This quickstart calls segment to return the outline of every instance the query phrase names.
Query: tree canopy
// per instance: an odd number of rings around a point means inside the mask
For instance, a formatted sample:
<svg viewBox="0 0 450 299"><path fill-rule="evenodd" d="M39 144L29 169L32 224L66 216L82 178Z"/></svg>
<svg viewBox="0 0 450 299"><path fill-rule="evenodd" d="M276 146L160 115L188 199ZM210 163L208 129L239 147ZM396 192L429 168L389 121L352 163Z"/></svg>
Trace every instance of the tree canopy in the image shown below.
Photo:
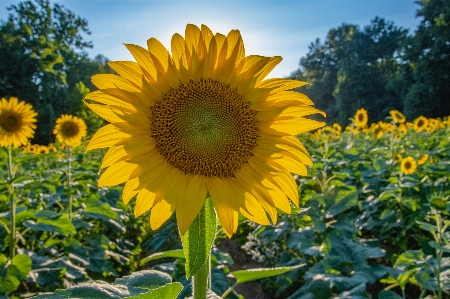
<svg viewBox="0 0 450 299"><path fill-rule="evenodd" d="M87 21L57 3L51 6L48 0L23 1L8 8L10 14L6 21L0 20L0 53L0 97L7 97L15 96L31 104L38 113L38 126L35 137L34 142L39 143L48 143L54 140L52 130L56 119L62 114L67 113L72 114L83 113L82 98L93 87L89 79L93 74L101 72L110 72L106 58L99 56L93 60L89 59L85 49L93 46L90 42L85 41L84 37L90 34Z"/></svg>
<svg viewBox="0 0 450 299"><path fill-rule="evenodd" d="M356 110L362 107L367 108L372 121L381 120L392 109L403 111L409 119L423 115L427 117L439 117L450 115L450 78L450 2L442 0L423 0L416 2L420 7L416 16L424 18L415 34L410 34L408 30L397 26L392 22L379 17L374 18L370 24L361 29L358 25L343 24L337 28L331 29L323 43L318 39L310 44L308 54L300 59L300 68L292 73L291 77L307 81L312 84L302 90L311 97L319 108L327 111L327 121L347 124L349 118L353 116Z"/></svg>

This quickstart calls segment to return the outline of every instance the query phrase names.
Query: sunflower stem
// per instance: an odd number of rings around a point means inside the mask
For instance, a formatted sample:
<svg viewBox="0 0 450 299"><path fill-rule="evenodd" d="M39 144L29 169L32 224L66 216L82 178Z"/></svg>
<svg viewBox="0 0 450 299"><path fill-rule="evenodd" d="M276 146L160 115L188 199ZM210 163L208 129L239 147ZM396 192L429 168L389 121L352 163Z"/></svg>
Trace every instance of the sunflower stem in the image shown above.
<svg viewBox="0 0 450 299"><path fill-rule="evenodd" d="M193 275L193 293L194 299L206 299L207 293L209 288L210 290L211 286L210 275L211 267L211 261L210 256L207 260L197 273Z"/></svg>
<svg viewBox="0 0 450 299"><path fill-rule="evenodd" d="M72 200L73 202L72 194L71 185L72 187L71 174L71 163L72 155L71 146L68 146L67 152L68 152L67 176L68 190L68 205L69 203L68 209L69 215L69 219L71 222L73 218L72 209Z"/></svg>
<svg viewBox="0 0 450 299"><path fill-rule="evenodd" d="M8 148L8 160L7 164L9 176L10 181L8 187L8 191L10 202L10 258L13 259L15 255L16 235L16 207L17 203L14 194L14 183L13 185L14 173L12 159L12 150L10 145Z"/></svg>

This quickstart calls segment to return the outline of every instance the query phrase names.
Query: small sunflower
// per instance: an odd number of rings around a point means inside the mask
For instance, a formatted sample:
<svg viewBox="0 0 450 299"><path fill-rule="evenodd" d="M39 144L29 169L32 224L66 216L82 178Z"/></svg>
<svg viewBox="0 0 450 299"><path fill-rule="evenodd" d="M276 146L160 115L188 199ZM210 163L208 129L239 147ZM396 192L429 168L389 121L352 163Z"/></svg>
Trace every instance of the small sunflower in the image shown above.
<svg viewBox="0 0 450 299"><path fill-rule="evenodd" d="M402 156L399 154L395 154L393 158L394 161L398 163L401 163L402 161Z"/></svg>
<svg viewBox="0 0 450 299"><path fill-rule="evenodd" d="M366 126L368 122L368 114L366 109L362 108L358 110L357 111L354 117L354 122L356 126L361 128Z"/></svg>
<svg viewBox="0 0 450 299"><path fill-rule="evenodd" d="M378 139L382 137L384 133L383 130L382 126L378 124L376 124L372 127L372 131L375 137Z"/></svg>
<svg viewBox="0 0 450 299"><path fill-rule="evenodd" d="M401 161L401 170L405 175L414 173L417 167L417 164L413 157L409 156L408 156Z"/></svg>
<svg viewBox="0 0 450 299"><path fill-rule="evenodd" d="M57 141L69 146L77 146L81 144L82 138L86 136L87 132L87 128L84 120L75 116L69 115L63 115L56 120L56 124L53 132L56 136Z"/></svg>
<svg viewBox="0 0 450 299"><path fill-rule="evenodd" d="M147 41L148 49L135 45L125 45L138 62L120 61L108 63L119 75L103 74L94 76L92 80L99 90L86 95L86 104L96 113L111 123L102 128L92 137L87 150L109 147L100 168L108 168L99 178L99 186L112 186L126 182L122 196L125 204L136 196L135 216L139 216L149 210L151 229L158 229L175 211L180 232L184 235L201 209L207 197L211 199L223 228L229 237L237 231L238 213L260 224L269 225L266 211L274 224L277 219L277 208L287 213L291 212L288 196L295 205L299 204L297 185L291 173L306 175L306 165L311 165L310 156L295 135L322 127L324 123L304 118L308 115L322 112L314 108L310 99L304 95L290 90L307 84L299 81L284 79L264 79L280 61L282 57L245 56L244 45L239 30L232 30L227 35L215 34L206 26L187 25L184 37L179 34L172 35L171 54L157 39L151 38Z"/></svg>
<svg viewBox="0 0 450 299"><path fill-rule="evenodd" d="M420 116L414 120L414 128L416 132L420 132L427 129L428 125L428 119L423 116Z"/></svg>
<svg viewBox="0 0 450 299"><path fill-rule="evenodd" d="M419 158L417 162L419 164L417 165L421 165L423 164L428 160L429 156L428 154L422 154Z"/></svg>
<svg viewBox="0 0 450 299"><path fill-rule="evenodd" d="M19 100L15 97L11 97L9 101L4 98L1 99L0 104L0 146L12 146L17 148L28 143L28 140L34 136L34 132L37 113L33 109L32 105Z"/></svg>
<svg viewBox="0 0 450 299"><path fill-rule="evenodd" d="M407 127L406 125L402 123L402 125L401 123L398 127L398 132L404 135L407 133Z"/></svg>
<svg viewBox="0 0 450 299"><path fill-rule="evenodd" d="M406 122L406 118L402 113L397 110L392 110L389 112L394 122L399 123L404 123Z"/></svg>

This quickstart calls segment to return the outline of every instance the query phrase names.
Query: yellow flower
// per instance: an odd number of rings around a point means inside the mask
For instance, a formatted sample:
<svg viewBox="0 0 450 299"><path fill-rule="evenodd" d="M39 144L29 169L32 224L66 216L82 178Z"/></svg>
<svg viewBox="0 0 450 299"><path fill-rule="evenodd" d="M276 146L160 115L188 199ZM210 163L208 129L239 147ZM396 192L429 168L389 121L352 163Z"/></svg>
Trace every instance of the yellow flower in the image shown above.
<svg viewBox="0 0 450 299"><path fill-rule="evenodd" d="M429 154L422 154L419 158L417 162L419 164L417 165L421 165L423 164L427 161L429 156L427 155Z"/></svg>
<svg viewBox="0 0 450 299"><path fill-rule="evenodd" d="M402 113L397 110L392 110L389 112L394 122L399 123L405 123L406 119L406 118Z"/></svg>
<svg viewBox="0 0 450 299"><path fill-rule="evenodd" d="M87 128L84 120L75 116L69 115L63 115L56 120L56 124L53 132L56 136L57 141L69 146L77 146L81 144L82 138L86 136L87 132Z"/></svg>
<svg viewBox="0 0 450 299"><path fill-rule="evenodd" d="M364 127L367 125L368 121L368 114L366 109L362 108L358 110L357 111L354 117L354 122L357 127Z"/></svg>
<svg viewBox="0 0 450 299"><path fill-rule="evenodd" d="M341 125L337 123L334 123L332 126L336 133L341 133L342 129Z"/></svg>
<svg viewBox="0 0 450 299"><path fill-rule="evenodd" d="M428 125L428 120L424 116L420 116L414 120L414 128L416 132L420 132L426 129Z"/></svg>
<svg viewBox="0 0 450 299"><path fill-rule="evenodd" d="M417 164L415 160L410 156L409 156L405 158L404 158L401 163L401 170L405 175L414 173L417 167Z"/></svg>
<svg viewBox="0 0 450 299"><path fill-rule="evenodd" d="M374 135L377 139L382 137L384 133L382 128L381 125L377 124L376 123L373 127L372 125L372 131Z"/></svg>
<svg viewBox="0 0 450 299"><path fill-rule="evenodd" d="M304 95L290 90L307 84L299 81L284 79L264 79L280 61L281 57L246 56L242 39L238 30L232 30L227 35L213 34L207 26L198 27L188 24L184 39L179 33L172 36L170 53L157 39L151 38L147 41L148 49L135 45L125 45L138 62L119 61L108 63L119 75L105 74L93 76L92 81L99 90L86 95L87 104L93 111L111 123L102 128L92 137L87 150L109 147L101 165L102 169L108 167L99 180L99 186L112 186L126 182L122 196L125 204L137 195L134 213L138 216L150 210L151 229L158 229L175 211L180 232L184 235L202 207L207 197L211 198L221 224L229 237L237 231L239 212L255 222L265 225L270 223L266 215L275 223L277 219L277 208L287 213L291 212L290 199L295 205L299 205L297 185L290 173L307 174L306 165L312 165L308 153L295 135L322 127L324 123L308 119L303 116L322 112L314 108L310 99Z"/></svg>
<svg viewBox="0 0 450 299"><path fill-rule="evenodd" d="M23 101L19 102L16 97L11 97L9 101L4 98L1 99L0 104L0 146L4 147L7 146L12 146L17 148L28 143L28 140L34 136L34 132L37 113L33 109L32 105L28 104Z"/></svg>
<svg viewBox="0 0 450 299"><path fill-rule="evenodd" d="M398 128L398 132L404 135L405 134L407 133L407 128L405 124L400 124Z"/></svg>
<svg viewBox="0 0 450 299"><path fill-rule="evenodd" d="M402 156L399 154L395 154L393 158L395 162L400 163L402 160Z"/></svg>

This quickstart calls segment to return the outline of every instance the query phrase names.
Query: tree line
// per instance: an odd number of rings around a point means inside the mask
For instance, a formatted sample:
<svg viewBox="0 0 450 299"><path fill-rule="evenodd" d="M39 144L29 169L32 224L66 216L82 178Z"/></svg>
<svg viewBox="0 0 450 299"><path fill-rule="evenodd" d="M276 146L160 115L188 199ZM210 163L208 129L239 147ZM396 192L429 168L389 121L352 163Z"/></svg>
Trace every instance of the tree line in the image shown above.
<svg viewBox="0 0 450 299"><path fill-rule="evenodd" d="M324 42L317 39L310 44L308 54L300 59L300 67L289 77L309 82L311 84L300 90L313 99L317 107L327 112L326 121L330 124L337 122L343 125L347 124L357 109L364 107L369 112L371 122L381 120L393 109L402 111L409 120L422 115L428 117L442 117L450 115L450 0L421 0L414 2L419 6L416 16L421 19L420 24L415 32L397 26L392 22L376 16L370 24L362 28L356 25L344 24L329 31Z"/></svg>
<svg viewBox="0 0 450 299"><path fill-rule="evenodd" d="M91 82L90 77L97 73L113 73L107 64L108 60L101 54L91 60L85 50L92 47L92 43L85 41L85 36L90 34L87 21L57 3L52 5L48 0L34 0L21 2L8 8L10 13L6 21L0 20L0 97L9 97L14 96L33 105L34 109L38 112L38 127L32 143L47 144L55 140L52 132L57 118L64 114L78 115L85 120L91 132L95 131L103 121L82 104L82 100L94 87Z"/></svg>
<svg viewBox="0 0 450 299"><path fill-rule="evenodd" d="M380 17L375 17L370 24L362 28L356 25L344 24L330 30L324 42L317 39L310 44L308 54L300 59L300 68L291 74L291 78L307 81L311 84L301 89L315 102L317 107L327 112L327 122L346 125L357 109L363 107L368 110L371 121L381 120L393 109L401 111L410 119L423 115L427 117L440 117L450 115L450 0L419 0L417 15L422 21L414 33ZM33 142L44 144L54 141L52 130L56 119L62 114L73 114L85 119L91 132L95 131L103 122L82 104L83 97L95 88L90 81L92 75L98 73L113 73L106 57L99 55L92 60L85 51L93 45L84 39L90 34L87 21L57 3L51 5L48 0L28 0L8 8L10 13L6 21L0 20L0 97L13 96L32 104L38 113L38 127Z"/></svg>

